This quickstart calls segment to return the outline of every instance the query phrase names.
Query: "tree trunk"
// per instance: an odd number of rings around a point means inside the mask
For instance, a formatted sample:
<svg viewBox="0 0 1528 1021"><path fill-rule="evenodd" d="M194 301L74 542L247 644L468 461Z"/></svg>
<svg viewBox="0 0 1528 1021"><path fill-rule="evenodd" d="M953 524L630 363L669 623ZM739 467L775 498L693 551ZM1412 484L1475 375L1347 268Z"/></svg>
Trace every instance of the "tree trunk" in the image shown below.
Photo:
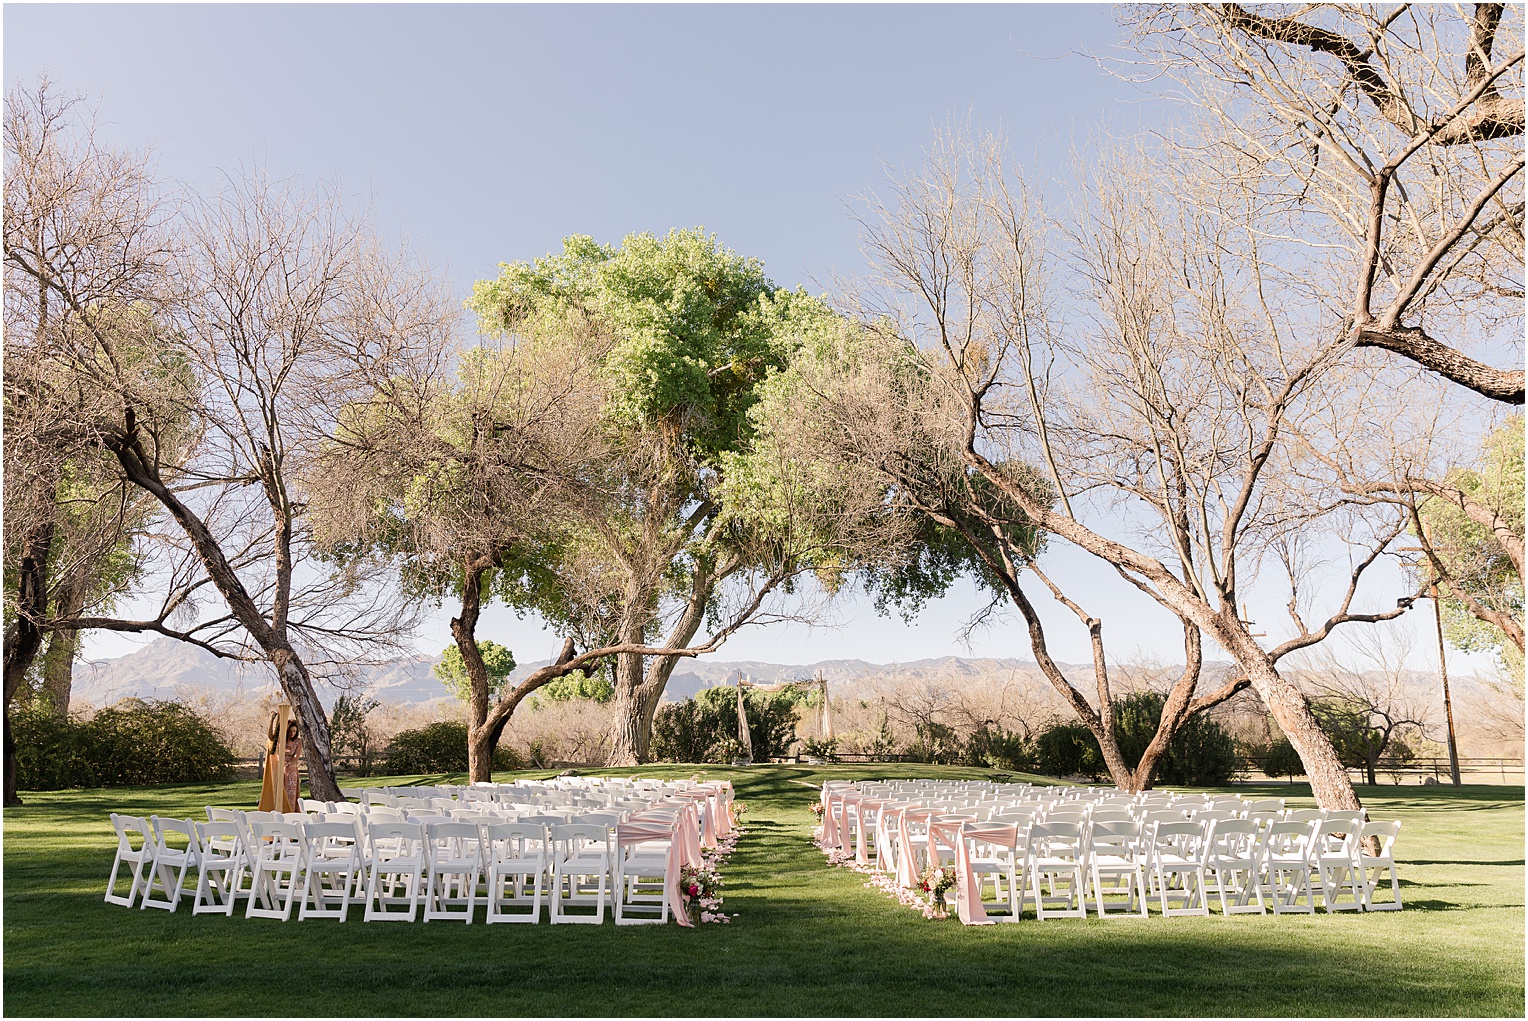
<svg viewBox="0 0 1528 1021"><path fill-rule="evenodd" d="M469 676L468 771L471 782L491 782L493 751L503 727L501 723L490 744L488 723L490 690L486 669L475 639L475 628L479 618L482 580L495 561L490 557L480 557L463 564L463 586L460 614L450 622L451 633Z"/></svg>
<svg viewBox="0 0 1528 1021"><path fill-rule="evenodd" d="M72 674L79 647L80 632L73 629L58 629L50 634L43 656L43 670L42 689L50 704L54 715L60 719L67 719L72 695ZM77 617L83 608L86 583L82 576L67 583L55 597L55 617L65 619Z"/></svg>
<svg viewBox="0 0 1528 1021"><path fill-rule="evenodd" d="M612 701L613 719L609 765L626 766L642 764L651 746L646 734L642 687L644 656L632 653L621 653L616 658L614 674L614 697ZM625 642L640 643L640 637L625 636Z"/></svg>
<svg viewBox="0 0 1528 1021"><path fill-rule="evenodd" d="M1164 702L1156 734L1148 744L1134 770L1130 792L1135 793L1150 789L1157 765L1178 730L1190 715L1190 705L1202 672L1202 636L1198 627L1184 620L1185 669L1173 686Z"/></svg>
<svg viewBox="0 0 1528 1021"><path fill-rule="evenodd" d="M1362 806L1329 738L1321 729L1304 696L1296 687L1282 677L1250 637L1237 635L1222 623L1220 641L1246 671L1251 684L1284 734L1300 756L1314 796L1320 807L1340 811L1359 811Z"/></svg>
<svg viewBox="0 0 1528 1021"><path fill-rule="evenodd" d="M491 765L492 756L513 713L521 702L534 691L569 672L568 663L576 657L576 650L572 638L567 638L553 663L535 671L512 690L504 694L488 713L484 723L474 735L469 735L469 755L486 756ZM584 668L591 671L598 666L598 659L585 663ZM479 749L475 754L472 749L473 744Z"/></svg>
<svg viewBox="0 0 1528 1021"><path fill-rule="evenodd" d="M315 800L338 802L348 800L341 792L333 768L333 759L327 717L317 696L307 669L296 652L289 647L275 648L268 654L277 671L283 690L297 715L304 735L304 758L308 769L310 793Z"/></svg>
<svg viewBox="0 0 1528 1021"><path fill-rule="evenodd" d="M649 761L651 757L651 740L656 710L661 701L668 682L679 661L679 657L657 656L649 666L639 693L641 715L636 728L640 761ZM697 565L692 579L692 593L685 609L665 644L665 648L675 649L686 647L694 638L704 618L704 611L717 579L703 565Z"/></svg>
<svg viewBox="0 0 1528 1021"><path fill-rule="evenodd" d="M210 579L224 599L231 614L261 648L275 668L284 693L296 711L305 737L304 749L312 795L316 800L343 801L334 771L327 717L318 699L306 667L285 636L285 602L279 598L269 621L254 601L204 521L186 505L160 479L153 461L144 454L136 437L135 414L129 409L125 416L125 433L114 442L113 449L129 481L152 495L170 512L192 543Z"/></svg>
<svg viewBox="0 0 1528 1021"><path fill-rule="evenodd" d="M25 677L43 643L43 633L38 623L47 617L47 580L54 527L51 520L37 529L26 546L17 566L17 608L15 618L5 634L3 676L4 806L19 805L16 747L10 719L10 708L15 694L25 682Z"/></svg>

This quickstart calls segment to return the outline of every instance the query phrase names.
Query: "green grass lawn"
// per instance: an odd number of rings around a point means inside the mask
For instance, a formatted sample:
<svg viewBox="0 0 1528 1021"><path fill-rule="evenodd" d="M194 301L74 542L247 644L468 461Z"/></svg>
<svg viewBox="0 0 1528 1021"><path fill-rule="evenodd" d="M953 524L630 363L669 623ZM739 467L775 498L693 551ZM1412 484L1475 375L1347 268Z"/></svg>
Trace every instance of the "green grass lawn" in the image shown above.
<svg viewBox="0 0 1528 1021"><path fill-rule="evenodd" d="M1404 821L1398 848L1406 907L1404 912L1299 916L1060 920L967 928L952 920L931 922L870 889L852 871L829 868L811 843L813 784L827 778L988 775L976 769L881 765L707 769L707 777L729 777L749 805L748 828L727 870L726 909L739 915L731 924L695 928L362 923L356 910L348 921L271 921L121 909L101 902L114 848L108 812L203 817L203 805L253 806L258 783L25 794L27 805L4 812L4 1007L8 1015L1146 1015L1524 1015L1524 808L1522 787L1361 787L1372 818ZM1304 786L1237 787L1311 805ZM637 773L688 776L695 768L654 766Z"/></svg>

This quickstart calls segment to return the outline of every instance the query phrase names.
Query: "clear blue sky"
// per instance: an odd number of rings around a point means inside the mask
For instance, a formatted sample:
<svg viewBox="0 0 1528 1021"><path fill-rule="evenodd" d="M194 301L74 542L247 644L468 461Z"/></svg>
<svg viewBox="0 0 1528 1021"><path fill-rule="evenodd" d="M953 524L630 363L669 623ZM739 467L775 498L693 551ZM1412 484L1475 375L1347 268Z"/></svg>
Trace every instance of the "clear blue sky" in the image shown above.
<svg viewBox="0 0 1528 1021"><path fill-rule="evenodd" d="M952 116L1006 131L1016 156L1046 173L1057 170L1072 142L1105 124L1122 131L1153 123L1161 111L1142 92L1104 71L1089 55L1111 53L1124 37L1108 6L567 6L7 5L4 9L4 74L7 87L47 71L60 87L96 96L111 141L155 148L165 175L204 186L221 170L261 161L274 174L338 177L349 192L369 198L384 229L408 235L464 291L503 262L544 255L572 232L614 242L627 232L703 224L736 251L761 258L775 283L821 290L834 271L854 273L861 264L845 203L883 180L882 162L910 162ZM738 635L719 655L790 663L851 656L880 662L968 652L955 641L959 621L980 604L967 587L929 608L913 626L878 618L866 607L844 605L839 629L771 628ZM1181 636L1170 616L1121 589L1112 572L1076 553L1061 552L1051 572L1089 595L1089 610L1105 620L1113 654L1181 661ZM551 653L556 642L536 625L494 611L480 633L509 644L525 662ZM1057 659L1088 661L1087 635L1066 611L1045 606ZM985 631L969 652L1029 658L1028 639L1012 624ZM418 638L421 649L436 651L449 641L444 614ZM131 648L121 637L93 636L88 653L108 657Z"/></svg>

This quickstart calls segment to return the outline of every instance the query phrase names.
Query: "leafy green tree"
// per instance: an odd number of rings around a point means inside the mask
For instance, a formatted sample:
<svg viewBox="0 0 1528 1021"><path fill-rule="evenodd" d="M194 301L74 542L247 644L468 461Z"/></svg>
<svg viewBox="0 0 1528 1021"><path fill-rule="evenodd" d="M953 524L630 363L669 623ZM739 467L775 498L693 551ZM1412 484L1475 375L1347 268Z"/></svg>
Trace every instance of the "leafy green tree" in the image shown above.
<svg viewBox="0 0 1528 1021"><path fill-rule="evenodd" d="M339 696L330 715L331 740L336 759L351 758L355 759L358 775L365 776L371 775L377 752L369 719L370 714L381 704L374 698L344 693Z"/></svg>
<svg viewBox="0 0 1528 1021"><path fill-rule="evenodd" d="M511 688L493 675L475 635L484 601L531 584L546 585L545 551L557 549L563 507L581 501L603 449L597 426L599 395L592 373L601 340L584 331L536 333L507 346L482 345L462 351L449 378L432 378L433 366L420 366L421 384L367 393L344 410L339 431L308 481L320 537L337 560L347 561L380 554L397 562L403 588L413 599L458 602L449 626L455 646L445 656L468 708L467 770L474 781L490 780L494 751L513 712L531 692L571 671L596 663L606 650L577 651L570 636L554 659Z"/></svg>
<svg viewBox="0 0 1528 1021"><path fill-rule="evenodd" d="M1523 602L1522 549L1524 530L1524 423L1520 414L1491 434L1485 441L1479 465L1452 469L1418 509L1428 564L1444 595L1441 606L1445 635L1450 643L1464 651L1493 653L1508 675L1523 675Z"/></svg>
<svg viewBox="0 0 1528 1021"><path fill-rule="evenodd" d="M803 547L813 536L765 484L728 488L754 438L749 414L762 381L786 364L802 330L830 314L807 294L776 289L757 260L736 255L699 229L628 235L618 248L573 235L561 251L530 262L504 264L497 279L477 282L470 303L486 332L518 336L583 329L600 338L597 372L602 394L598 420L607 455L589 469L588 497L574 511L573 520L525 558L535 566L502 573L500 592L513 606L534 611L588 646L614 648L612 763L629 764L648 758L654 714L678 656L708 652L759 611L767 596L804 569ZM697 646L695 637L709 620L712 637Z"/></svg>
<svg viewBox="0 0 1528 1021"><path fill-rule="evenodd" d="M533 708L540 699L549 702L562 702L585 700L600 704L610 703L614 695L614 687L603 671L589 672L577 671L546 684L531 701Z"/></svg>
<svg viewBox="0 0 1528 1021"><path fill-rule="evenodd" d="M516 665L512 651L490 640L478 639L476 644L488 680L491 697L497 698ZM471 697L471 680L460 649L454 643L443 650L441 659L431 670L460 701L469 701Z"/></svg>
<svg viewBox="0 0 1528 1021"><path fill-rule="evenodd" d="M686 762L730 762L740 748L738 737L737 688L723 685L698 691L692 699L661 705L654 716L653 755L664 760ZM804 700L802 693L790 689L774 692L744 689L744 706L755 758L761 761L786 752L794 740L796 722Z"/></svg>

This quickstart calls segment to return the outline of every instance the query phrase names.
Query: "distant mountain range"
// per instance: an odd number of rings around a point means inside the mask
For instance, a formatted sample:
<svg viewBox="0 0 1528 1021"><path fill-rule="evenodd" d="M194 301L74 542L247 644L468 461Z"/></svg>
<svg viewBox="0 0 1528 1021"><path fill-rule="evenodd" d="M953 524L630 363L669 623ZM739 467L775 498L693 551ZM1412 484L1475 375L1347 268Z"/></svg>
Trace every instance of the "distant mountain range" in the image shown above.
<svg viewBox="0 0 1528 1021"><path fill-rule="evenodd" d="M126 697L174 698L192 691L256 697L277 687L269 664L245 664L217 658L199 648L162 637L136 652L121 657L79 664L75 672L74 699L97 705L110 704ZM823 675L833 690L874 678L967 676L973 678L1033 673L1035 664L1015 659L942 657L904 663L876 664L861 660L828 660L807 665L776 664L754 661L721 661L701 658L682 660L667 685L667 698L680 699L734 678L739 670L749 679L763 684ZM452 697L431 670L440 657L413 656L396 659L377 666L359 668L349 685L385 703L415 705ZM322 684L319 694L330 705L341 688ZM511 678L525 677L544 662L521 664Z"/></svg>

